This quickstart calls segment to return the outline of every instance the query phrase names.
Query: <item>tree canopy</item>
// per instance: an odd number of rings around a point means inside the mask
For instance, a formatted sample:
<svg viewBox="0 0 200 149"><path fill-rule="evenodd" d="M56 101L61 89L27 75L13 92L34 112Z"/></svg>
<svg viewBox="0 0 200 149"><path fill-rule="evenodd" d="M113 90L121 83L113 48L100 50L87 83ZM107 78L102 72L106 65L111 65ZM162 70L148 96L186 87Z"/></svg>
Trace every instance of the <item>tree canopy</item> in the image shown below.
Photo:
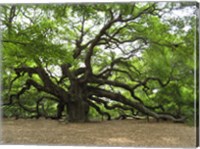
<svg viewBox="0 0 200 149"><path fill-rule="evenodd" d="M192 121L194 117L194 105L196 98L195 83L195 74L197 70L196 59L196 49L198 43L195 43L198 33L196 29L196 3L190 2L171 2L145 3L134 2L130 3L90 4L48 4L38 5L34 4L30 5L1 5L2 50L3 78L3 102L2 106L5 117L15 116L20 117L46 117L58 119L62 117L64 111L70 122L84 122L91 118L98 117L102 115L104 119L117 119L129 117L148 116L152 117L158 120L162 119L169 120L176 122L183 122L188 119Z"/></svg>

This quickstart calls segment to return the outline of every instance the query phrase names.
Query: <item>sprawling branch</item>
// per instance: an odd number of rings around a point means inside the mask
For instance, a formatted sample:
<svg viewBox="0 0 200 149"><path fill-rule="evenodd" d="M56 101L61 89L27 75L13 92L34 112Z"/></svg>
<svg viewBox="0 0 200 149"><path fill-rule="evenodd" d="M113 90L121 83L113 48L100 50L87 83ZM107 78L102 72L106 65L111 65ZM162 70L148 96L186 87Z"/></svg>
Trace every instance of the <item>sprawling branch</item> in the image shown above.
<svg viewBox="0 0 200 149"><path fill-rule="evenodd" d="M104 71L97 75L94 75L98 78L106 78L102 76L105 75L103 76L108 76L105 74L110 74L112 72L118 72L124 74L126 74L131 81L135 81L133 77L132 76L128 71L115 68L107 68L109 69L105 69Z"/></svg>
<svg viewBox="0 0 200 149"><path fill-rule="evenodd" d="M44 106L41 102L45 99L48 99L56 102L60 102L60 100L56 98L48 96L43 96L37 100L36 103L36 111L37 115L34 117L38 118L42 116L45 116L46 119L48 117L46 115L42 115L42 114L39 109L40 104L41 105L44 112ZM50 118L56 119L57 115L56 117L52 117Z"/></svg>
<svg viewBox="0 0 200 149"><path fill-rule="evenodd" d="M143 15L144 14L149 13L153 13L154 12L156 8L154 7L156 6L155 3L145 9L141 11L135 16L131 17L121 20L121 22L128 22L134 20L139 17Z"/></svg>
<svg viewBox="0 0 200 149"><path fill-rule="evenodd" d="M62 78L60 79L63 79L67 77L71 80L72 80L76 77L75 76L74 77L72 73L69 69L71 66L71 64L64 64L62 65L61 66L62 74Z"/></svg>
<svg viewBox="0 0 200 149"><path fill-rule="evenodd" d="M117 93L113 93L106 90L93 87L88 87L88 88L90 92L90 96L94 95L100 97L105 97L115 101L117 101L126 105L128 105L136 109L145 114L153 117L157 119L157 120L162 119L167 119L177 122L182 122L186 119L185 118L181 118L177 119L174 117L170 115L162 114L155 113L155 112L147 108L145 105L138 102L135 102L128 99L122 95Z"/></svg>
<svg viewBox="0 0 200 149"><path fill-rule="evenodd" d="M102 85L104 84L111 85L113 86L122 88L129 91L132 97L136 100L137 100L142 103L142 100L135 95L134 92L133 88L126 84L120 82L103 79L100 79L93 77L91 79L90 77L90 82L93 83L103 84Z"/></svg>
<svg viewBox="0 0 200 149"><path fill-rule="evenodd" d="M101 110L96 104L91 101L87 100L87 103L96 110L99 114L104 115L108 116L107 117L107 120L111 120L111 117L109 113L101 111Z"/></svg>
<svg viewBox="0 0 200 149"><path fill-rule="evenodd" d="M22 103L21 102L20 97L18 100L18 104L22 109L31 113L36 113L38 111L36 109L32 109L27 107Z"/></svg>
<svg viewBox="0 0 200 149"><path fill-rule="evenodd" d="M16 73L26 72L27 73L30 75L35 74L37 74L43 82L44 84L44 86L43 86L39 84L33 80L29 79L28 81L27 79L26 85L29 86L33 86L39 91L43 91L47 93L49 93L55 96L60 99L67 100L69 95L68 94L64 89L54 84L51 80L48 75L43 68L39 67L33 68L27 67L23 67L21 68L17 68L15 69ZM62 98L65 97L65 99Z"/></svg>
<svg viewBox="0 0 200 149"><path fill-rule="evenodd" d="M90 75L92 72L91 62L91 58L93 54L94 47L100 42L103 35L107 35L108 37L108 34L106 32L114 23L119 22L127 22L132 21L141 16L141 15L150 11L152 11L152 7L155 5L151 5L153 6L150 6L142 11L137 15L133 17L127 18L129 19L122 19L122 15L120 14L119 13L118 17L112 19L108 22L104 26L96 36L94 40L93 39L88 50L87 55L86 53L85 64L87 69L85 78L88 79ZM144 40L144 38L138 37L139 38L134 39L131 40L131 42L132 41L140 39ZM114 37L110 36L109 35L110 39L115 39ZM123 42L130 42L130 41L130 40L128 40L126 41ZM111 11L110 11L111 13L113 12ZM118 39L117 42L119 42Z"/></svg>
<svg viewBox="0 0 200 149"><path fill-rule="evenodd" d="M8 100L10 100L6 103L3 103L3 105L11 105L13 102L13 97L15 96L11 95L10 96L12 86L15 81L19 78L24 75L24 72L22 75L19 73L17 73L17 75L14 79L13 77L13 81L12 79L9 85L8 92Z"/></svg>
<svg viewBox="0 0 200 149"><path fill-rule="evenodd" d="M104 100L100 98L94 97L89 97L90 99L98 103L102 103L106 109L111 110L118 108L124 110L130 110L131 111L134 116L135 114L134 113L134 109L129 106L122 105L120 104L116 104L108 105L109 102Z"/></svg>
<svg viewBox="0 0 200 149"><path fill-rule="evenodd" d="M75 76L78 76L82 74L86 71L86 68L84 67L82 67L78 69L73 72Z"/></svg>
<svg viewBox="0 0 200 149"><path fill-rule="evenodd" d="M155 81L156 81L161 85L159 86L163 87L167 86L170 82L171 81L170 76L168 79L166 83L163 83L161 80L161 79L153 77L149 77L147 78L143 81L138 81L139 83L132 88L134 90L139 87L142 86L146 86L147 83L152 80Z"/></svg>
<svg viewBox="0 0 200 149"><path fill-rule="evenodd" d="M8 35L10 36L11 35L11 31L14 17L16 16L16 6L14 5L12 5L10 9L9 18L8 19L8 23L6 24L8 28Z"/></svg>
<svg viewBox="0 0 200 149"><path fill-rule="evenodd" d="M84 15L82 18L81 24L81 28L80 32L81 34L79 39L77 40L76 41L76 49L74 51L73 57L76 59L81 53L81 51L86 47L81 45L83 41L83 38L85 34L84 30L85 20L86 22Z"/></svg>
<svg viewBox="0 0 200 149"><path fill-rule="evenodd" d="M57 76L56 78L48 68L47 63L45 69L52 79L54 79L58 85L60 83L58 79L57 80Z"/></svg>
<svg viewBox="0 0 200 149"><path fill-rule="evenodd" d="M91 58L93 54L94 47L98 44L101 39L101 37L106 33L106 29L107 30L116 22L121 20L121 15L118 16L118 17L112 20L111 20L106 24L104 26L96 36L94 40L92 41L90 46L86 55L85 62L85 63L87 70L86 78L88 78L90 73L92 73L91 62Z"/></svg>
<svg viewBox="0 0 200 149"><path fill-rule="evenodd" d="M32 74L38 74L41 79L46 87L53 87L53 82L51 80L48 75L43 68L37 67L33 68L27 67L23 67L19 68L16 68L15 71L17 73L25 72L29 74L30 77Z"/></svg>
<svg viewBox="0 0 200 149"><path fill-rule="evenodd" d="M140 36L132 38L131 39L121 40L117 38L113 38L115 37L109 35L109 34L106 33L106 36L110 37L108 38L111 39L110 41L118 45L118 44L122 44L132 42L134 42L138 40L142 40L146 45L147 43L147 42L145 38L143 37L138 37Z"/></svg>
<svg viewBox="0 0 200 149"><path fill-rule="evenodd" d="M138 48L133 50L128 53L124 53L129 56L124 57L126 56L119 57L115 59L111 62L110 66L105 69L102 69L104 70L100 72L97 76L99 77L108 78L111 74L111 72L117 70L113 68L115 67L114 66L120 63L122 64L126 64L125 63L124 61L128 60L135 55L133 54L138 51L141 47L140 45ZM126 63L127 69L131 70L130 69L130 67L134 68L135 71L140 74L139 70L132 65L130 65Z"/></svg>
<svg viewBox="0 0 200 149"><path fill-rule="evenodd" d="M34 81L30 79L28 80L27 80L25 85L17 94L13 94L9 96L9 102L8 103L4 103L3 106L12 104L13 102L13 98L17 98L19 100L20 98L21 95L25 93L25 91L29 90L31 86L31 85L38 89L40 91L44 91L44 88L40 85ZM27 108L25 108L21 105L20 101L19 101L19 105L25 109Z"/></svg>

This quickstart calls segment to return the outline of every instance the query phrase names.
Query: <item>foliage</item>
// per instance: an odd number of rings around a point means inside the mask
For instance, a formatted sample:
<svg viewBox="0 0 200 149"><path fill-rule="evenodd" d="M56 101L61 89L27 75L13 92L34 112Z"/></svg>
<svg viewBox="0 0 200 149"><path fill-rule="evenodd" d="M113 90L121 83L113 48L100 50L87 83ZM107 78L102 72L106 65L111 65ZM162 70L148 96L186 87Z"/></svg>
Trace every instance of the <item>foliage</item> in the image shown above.
<svg viewBox="0 0 200 149"><path fill-rule="evenodd" d="M1 10L2 16L1 21L3 50L3 103L4 116L9 116L17 115L21 117L28 117L37 115L38 111L42 116L51 117L55 116L57 112L57 107L60 102L70 102L68 101L55 92L64 90L71 97L78 98L82 98L86 97L90 106L89 117L93 118L97 117L101 119L100 113L104 118L109 116L116 118L121 115L135 116L139 112L159 119L164 112L174 117L165 116L170 119L187 117L189 121L193 121L194 115L194 111L195 89L194 74L196 70L194 55L196 54L194 50L195 46L194 44L196 28L194 10L196 6L192 4L176 3L138 3L128 4L92 4L38 5L7 5L1 6ZM79 89L72 91L74 80L82 81L83 82ZM192 10L184 16L179 13L186 9ZM81 71L81 68L85 70L75 76L75 72ZM137 104L138 102L146 108L141 108ZM146 107L153 110L155 114L147 110ZM47 76L43 77L43 69ZM65 64L67 64L66 68L61 67ZM48 85L48 76L51 82ZM31 79L33 83L26 82ZM78 90L78 95L73 93ZM70 111L66 108L65 113ZM95 99L98 95L100 99ZM50 89L54 87L54 91ZM84 94L80 94L81 90Z"/></svg>

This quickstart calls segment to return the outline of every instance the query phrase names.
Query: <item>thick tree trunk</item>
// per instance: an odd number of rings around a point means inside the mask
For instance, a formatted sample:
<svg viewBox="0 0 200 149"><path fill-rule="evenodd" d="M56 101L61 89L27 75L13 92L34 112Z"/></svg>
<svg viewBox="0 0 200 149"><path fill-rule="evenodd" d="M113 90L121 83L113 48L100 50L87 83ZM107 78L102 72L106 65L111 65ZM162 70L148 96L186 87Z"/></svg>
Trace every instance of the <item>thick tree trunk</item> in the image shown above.
<svg viewBox="0 0 200 149"><path fill-rule="evenodd" d="M68 121L71 122L86 122L88 119L89 106L87 102L86 104L86 102L82 100L83 101L79 100L81 101L75 101L68 103L67 107L68 117Z"/></svg>
<svg viewBox="0 0 200 149"><path fill-rule="evenodd" d="M86 88L84 84L80 84L76 79L74 82L72 82L71 86L69 92L70 90L70 96L71 96L69 101L67 105L67 112L69 117L68 118L69 122L84 122L88 120L89 105L88 104L86 101L87 97L87 92Z"/></svg>

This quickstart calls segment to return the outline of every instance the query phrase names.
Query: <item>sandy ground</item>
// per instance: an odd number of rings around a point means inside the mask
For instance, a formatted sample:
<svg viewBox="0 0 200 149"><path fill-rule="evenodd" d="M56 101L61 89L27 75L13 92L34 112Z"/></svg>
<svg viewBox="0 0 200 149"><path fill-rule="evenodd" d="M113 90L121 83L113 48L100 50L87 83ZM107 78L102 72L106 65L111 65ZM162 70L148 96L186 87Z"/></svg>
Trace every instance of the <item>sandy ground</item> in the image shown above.
<svg viewBox="0 0 200 149"><path fill-rule="evenodd" d="M8 119L4 119L2 123L2 140L3 144L26 144L59 145L71 145L94 146L120 146L143 147L195 147L196 136L195 134L196 128L182 124L167 122L148 122L148 123L144 120L117 120L100 122L80 123L67 123L50 120L41 119L37 120L26 120L22 119L16 120Z"/></svg>

